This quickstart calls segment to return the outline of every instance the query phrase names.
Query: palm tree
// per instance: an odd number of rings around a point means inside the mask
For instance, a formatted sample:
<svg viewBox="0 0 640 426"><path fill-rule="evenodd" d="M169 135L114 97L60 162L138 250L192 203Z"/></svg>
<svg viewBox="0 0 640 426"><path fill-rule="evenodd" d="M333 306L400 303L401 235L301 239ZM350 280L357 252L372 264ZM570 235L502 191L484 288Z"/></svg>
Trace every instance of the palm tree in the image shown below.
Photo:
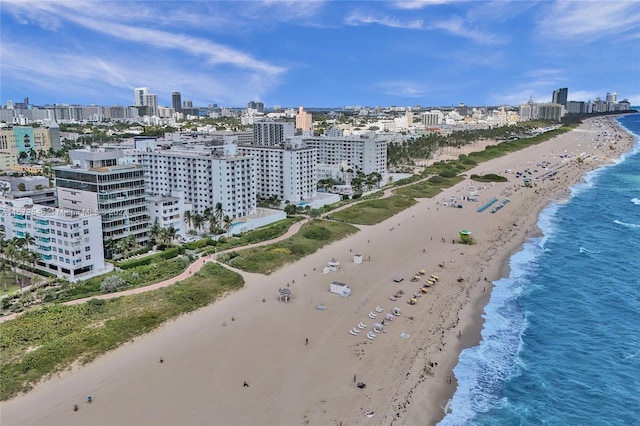
<svg viewBox="0 0 640 426"><path fill-rule="evenodd" d="M14 267L13 263L15 259L17 259L19 251L19 248L17 244L17 240L15 238L9 241L4 252L6 257L10 260L11 269L13 270L14 274L15 281L17 287L17 268ZM4 290L7 290L6 284L6 280L2 280L4 281Z"/></svg>
<svg viewBox="0 0 640 426"><path fill-rule="evenodd" d="M227 215L225 215L222 222L225 230L226 233L227 231L227 237L229 237L229 232L232 228L233 222L232 224L232 219Z"/></svg>
<svg viewBox="0 0 640 426"><path fill-rule="evenodd" d="M202 227L205 220L200 214L196 214L191 217L191 220L193 223L194 228L199 231Z"/></svg>
<svg viewBox="0 0 640 426"><path fill-rule="evenodd" d="M184 212L184 221L188 228L190 228L192 221L192 216L191 211L188 210Z"/></svg>
<svg viewBox="0 0 640 426"><path fill-rule="evenodd" d="M218 202L215 204L214 213L214 217L217 224L219 224L223 223L224 219L224 213L225 211L223 207L222 203Z"/></svg>
<svg viewBox="0 0 640 426"><path fill-rule="evenodd" d="M104 246L105 256L108 258L112 258L117 245L116 244L114 240L110 237L105 240L104 239L103 246Z"/></svg>
<svg viewBox="0 0 640 426"><path fill-rule="evenodd" d="M23 163L29 156L25 151L21 151L18 156L18 161L19 163Z"/></svg>
<svg viewBox="0 0 640 426"><path fill-rule="evenodd" d="M151 227L149 233L150 238L153 242L153 244L157 244L163 230L157 220L156 221Z"/></svg>
<svg viewBox="0 0 640 426"><path fill-rule="evenodd" d="M169 227L164 229L164 240L163 242L168 245L171 245L177 234L177 230L173 226L169 226Z"/></svg>
<svg viewBox="0 0 640 426"><path fill-rule="evenodd" d="M30 246L34 244L35 244L35 237L31 235L31 234L27 232L23 237L19 239L20 245L22 247L28 248Z"/></svg>

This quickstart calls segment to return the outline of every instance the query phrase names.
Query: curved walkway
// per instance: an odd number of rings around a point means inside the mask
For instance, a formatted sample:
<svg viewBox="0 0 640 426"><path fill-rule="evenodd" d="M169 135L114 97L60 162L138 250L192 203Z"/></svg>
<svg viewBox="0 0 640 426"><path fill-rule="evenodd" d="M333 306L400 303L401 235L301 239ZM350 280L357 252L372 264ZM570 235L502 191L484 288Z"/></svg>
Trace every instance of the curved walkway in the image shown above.
<svg viewBox="0 0 640 426"><path fill-rule="evenodd" d="M193 273L197 272L208 262L217 261L217 255L222 254L239 249L247 249L266 245L281 241L291 237L299 231L303 224L307 223L311 219L307 217L306 219L296 222L288 229L286 233L273 239L230 249L198 258L182 273L176 276L157 283L118 292L96 295L62 303L64 305L73 305L85 303L92 299L106 300L150 291L169 286L190 277ZM394 190L417 183L428 178L425 178L411 183L399 186L394 186L385 189L382 196L376 199L388 198L392 195ZM359 199L358 201L346 204L320 216L322 218L360 203L368 200L366 199ZM0 323L6 322L15 318L20 314L14 314L16 313L0 317Z"/></svg>
<svg viewBox="0 0 640 426"><path fill-rule="evenodd" d="M116 298L123 296L137 294L169 286L190 277L194 273L199 271L207 262L216 261L216 257L221 254L241 248L242 249L252 248L270 244L289 238L298 232L302 225L308 222L310 218L306 218L293 224L284 234L276 238L240 247L229 249L205 256L199 258L191 264L188 267L184 272L176 276L157 283L118 292L97 295L62 303L64 305L74 305L84 303L92 299L99 299L104 300ZM0 317L0 323L13 319L20 314L12 314Z"/></svg>

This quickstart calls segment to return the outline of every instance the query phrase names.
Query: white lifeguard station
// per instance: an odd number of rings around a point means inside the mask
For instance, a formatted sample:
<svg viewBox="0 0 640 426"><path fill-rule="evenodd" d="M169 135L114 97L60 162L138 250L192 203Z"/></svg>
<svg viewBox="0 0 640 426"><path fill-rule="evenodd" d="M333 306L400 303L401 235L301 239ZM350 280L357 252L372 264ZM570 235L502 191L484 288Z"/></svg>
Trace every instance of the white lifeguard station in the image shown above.
<svg viewBox="0 0 640 426"><path fill-rule="evenodd" d="M353 260L354 264L361 264L363 261L362 255L360 254L355 254Z"/></svg>
<svg viewBox="0 0 640 426"><path fill-rule="evenodd" d="M340 267L340 262L339 262L333 258L329 261L328 266L331 272L332 271L338 271Z"/></svg>

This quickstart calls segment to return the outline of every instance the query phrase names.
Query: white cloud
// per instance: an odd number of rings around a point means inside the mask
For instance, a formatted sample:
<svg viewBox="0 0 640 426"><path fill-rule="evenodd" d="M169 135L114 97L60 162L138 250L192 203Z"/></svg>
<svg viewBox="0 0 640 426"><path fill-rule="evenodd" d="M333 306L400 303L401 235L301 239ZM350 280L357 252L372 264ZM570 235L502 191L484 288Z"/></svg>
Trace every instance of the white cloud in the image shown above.
<svg viewBox="0 0 640 426"><path fill-rule="evenodd" d="M412 10L421 9L429 6L440 5L454 2L454 0L410 0L406 1L402 0L392 2L392 7L400 9Z"/></svg>
<svg viewBox="0 0 640 426"><path fill-rule="evenodd" d="M636 1L557 1L549 8L548 12L538 23L538 31L543 36L551 38L561 38L581 42L588 42L594 39L615 36L633 30L637 32L640 27L640 3Z"/></svg>
<svg viewBox="0 0 640 426"><path fill-rule="evenodd" d="M590 91L585 90L581 90L573 91L569 88L568 96L568 100L573 101L583 101L585 102L590 100L592 101L599 97L604 98L605 93L598 93L597 91L589 90Z"/></svg>
<svg viewBox="0 0 640 426"><path fill-rule="evenodd" d="M381 82L376 85L379 91L386 95L401 97L412 98L424 97L426 93L425 89L422 84L408 81L388 81L384 82Z"/></svg>
<svg viewBox="0 0 640 426"><path fill-rule="evenodd" d="M428 29L436 29L443 30L453 35L469 39L482 44L500 44L506 42L506 39L505 39L493 34L487 33L468 27L462 18L452 18L448 20L440 20L428 25Z"/></svg>
<svg viewBox="0 0 640 426"><path fill-rule="evenodd" d="M345 24L354 26L358 26L362 24L378 24L384 26L395 28L414 29L423 29L423 20L406 20L404 21L396 18L381 16L375 16L371 14L363 14L355 12L345 19Z"/></svg>

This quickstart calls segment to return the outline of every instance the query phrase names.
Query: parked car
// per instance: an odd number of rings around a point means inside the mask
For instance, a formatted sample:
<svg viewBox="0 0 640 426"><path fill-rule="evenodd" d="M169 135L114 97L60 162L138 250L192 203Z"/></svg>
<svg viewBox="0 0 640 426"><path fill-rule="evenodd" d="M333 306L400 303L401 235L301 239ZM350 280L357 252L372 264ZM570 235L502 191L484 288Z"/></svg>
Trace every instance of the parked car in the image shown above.
<svg viewBox="0 0 640 426"><path fill-rule="evenodd" d="M401 282L405 279L403 277L399 276L396 277L392 280L397 283Z"/></svg>

